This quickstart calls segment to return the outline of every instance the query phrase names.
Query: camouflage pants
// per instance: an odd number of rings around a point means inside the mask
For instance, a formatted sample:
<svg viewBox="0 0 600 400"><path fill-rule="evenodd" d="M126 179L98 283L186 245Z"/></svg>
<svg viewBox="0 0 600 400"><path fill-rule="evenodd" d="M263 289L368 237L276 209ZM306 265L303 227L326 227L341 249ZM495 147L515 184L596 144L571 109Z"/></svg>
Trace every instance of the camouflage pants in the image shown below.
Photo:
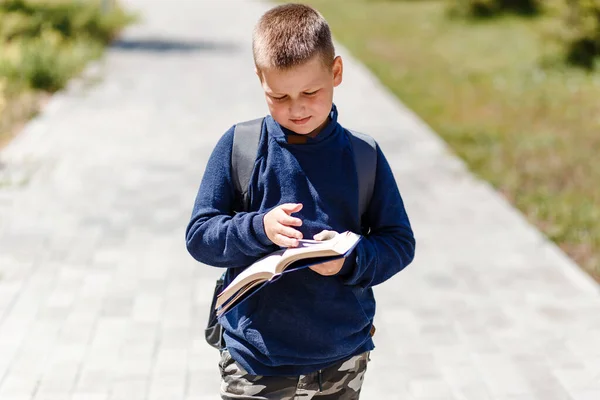
<svg viewBox="0 0 600 400"><path fill-rule="evenodd" d="M316 397L323 400L358 400L369 358L369 352L361 354L335 364L320 371L306 375L286 377L278 376L262 376L250 375L237 363L233 360L229 352L226 350L222 352L219 367L222 379L220 393L222 399L229 400L235 399L240 400L307 400Z"/></svg>

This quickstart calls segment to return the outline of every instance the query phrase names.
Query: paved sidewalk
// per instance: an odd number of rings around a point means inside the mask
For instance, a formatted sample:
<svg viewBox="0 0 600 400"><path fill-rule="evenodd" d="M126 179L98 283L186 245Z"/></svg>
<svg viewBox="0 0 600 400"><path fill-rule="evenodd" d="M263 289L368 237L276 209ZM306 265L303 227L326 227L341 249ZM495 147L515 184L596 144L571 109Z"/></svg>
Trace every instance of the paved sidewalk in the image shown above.
<svg viewBox="0 0 600 400"><path fill-rule="evenodd" d="M144 21L128 30L99 67L88 69L88 83L75 82L68 90L55 96L49 105L0 156L4 168L0 170L0 400L43 399L103 400L216 399L218 389L217 353L204 343L203 330L216 270L195 263L184 248L184 230L208 155L221 134L234 122L267 113L253 69L250 46L251 28L268 5L252 1L126 0L128 6L140 10ZM578 400L600 400L600 289L483 182L475 180L437 137L375 81L367 71L340 49L345 57L345 81L335 95L342 124L374 135L390 159L419 242L415 264L375 290L378 302L376 346L366 378L363 399Z"/></svg>

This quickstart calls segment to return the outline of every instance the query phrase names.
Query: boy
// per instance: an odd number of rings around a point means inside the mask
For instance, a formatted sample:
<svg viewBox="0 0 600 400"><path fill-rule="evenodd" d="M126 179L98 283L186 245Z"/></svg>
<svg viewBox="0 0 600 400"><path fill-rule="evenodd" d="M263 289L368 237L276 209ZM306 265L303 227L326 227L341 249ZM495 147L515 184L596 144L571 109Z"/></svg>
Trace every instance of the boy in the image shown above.
<svg viewBox="0 0 600 400"><path fill-rule="evenodd" d="M186 233L187 249L200 262L227 269L225 285L251 263L280 247L295 247L301 238L325 239L335 233L350 230L365 236L349 257L283 275L279 280L266 286L221 317L226 348L221 353L222 399L290 399L301 398L358 399L369 354L374 347L372 336L375 305L372 288L400 271L413 260L415 244L412 230L390 167L378 145L376 175L372 197L365 215L359 217L357 169L348 132L337 122L337 111L333 103L333 89L341 83L343 68L341 57L335 55L329 26L318 12L304 5L288 4L273 8L260 18L253 36L253 49L256 71L265 94L270 113L265 119L249 186L250 203L248 211L234 213L236 194L232 177L231 157L234 126L223 135L209 159Z"/></svg>

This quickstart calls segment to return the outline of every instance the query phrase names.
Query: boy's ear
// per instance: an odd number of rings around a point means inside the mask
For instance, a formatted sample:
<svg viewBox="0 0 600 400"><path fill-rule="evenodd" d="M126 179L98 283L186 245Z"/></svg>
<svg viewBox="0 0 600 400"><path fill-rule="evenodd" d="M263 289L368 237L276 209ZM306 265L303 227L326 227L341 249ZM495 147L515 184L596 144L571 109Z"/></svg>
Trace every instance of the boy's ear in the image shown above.
<svg viewBox="0 0 600 400"><path fill-rule="evenodd" d="M343 71L343 64L341 56L338 56L334 59L332 68L334 83L334 87L336 87L342 83Z"/></svg>
<svg viewBox="0 0 600 400"><path fill-rule="evenodd" d="M262 80L260 72L256 66L254 69L254 71L255 73L259 79L259 80L263 81Z"/></svg>

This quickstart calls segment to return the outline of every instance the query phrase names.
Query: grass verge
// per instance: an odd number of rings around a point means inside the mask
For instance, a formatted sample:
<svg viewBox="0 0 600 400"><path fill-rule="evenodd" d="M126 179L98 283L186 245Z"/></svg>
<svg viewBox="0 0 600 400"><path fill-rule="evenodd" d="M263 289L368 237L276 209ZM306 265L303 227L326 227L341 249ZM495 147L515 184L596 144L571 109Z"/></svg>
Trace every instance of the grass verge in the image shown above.
<svg viewBox="0 0 600 400"><path fill-rule="evenodd" d="M64 87L70 79L80 73L87 63L101 56L103 49L118 33L122 28L133 20L132 16L127 14L115 5L107 12L102 12L100 0L75 1L71 0L2 0L0 4L0 148L8 142L25 122L38 111L50 94Z"/></svg>
<svg viewBox="0 0 600 400"><path fill-rule="evenodd" d="M508 16L482 22L470 22L447 18L445 1L307 0L327 18L337 39L376 74L379 79L447 141L453 150L466 161L472 171L491 183L533 223L589 273L600 282L600 145L600 72L592 73L566 66L560 61L561 49L546 37L558 21L550 17L528 18Z"/></svg>

